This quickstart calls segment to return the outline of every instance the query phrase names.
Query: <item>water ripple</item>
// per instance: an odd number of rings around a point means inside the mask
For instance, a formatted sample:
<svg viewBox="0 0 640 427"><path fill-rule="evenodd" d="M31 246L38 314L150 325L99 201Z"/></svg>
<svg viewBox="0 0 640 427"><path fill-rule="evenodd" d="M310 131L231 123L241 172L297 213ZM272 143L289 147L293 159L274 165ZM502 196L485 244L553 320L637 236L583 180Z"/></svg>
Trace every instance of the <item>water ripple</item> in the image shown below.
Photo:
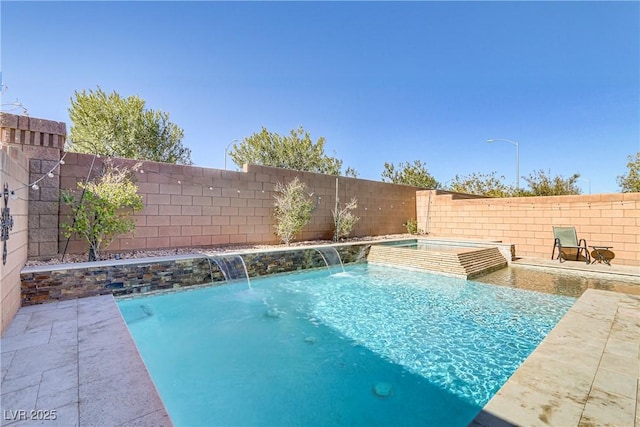
<svg viewBox="0 0 640 427"><path fill-rule="evenodd" d="M312 298L311 316L371 350L471 402L483 407L573 304L575 299L439 276L368 265L368 276L352 274L346 277L329 276L311 288ZM293 280L288 284L291 290L308 285Z"/></svg>

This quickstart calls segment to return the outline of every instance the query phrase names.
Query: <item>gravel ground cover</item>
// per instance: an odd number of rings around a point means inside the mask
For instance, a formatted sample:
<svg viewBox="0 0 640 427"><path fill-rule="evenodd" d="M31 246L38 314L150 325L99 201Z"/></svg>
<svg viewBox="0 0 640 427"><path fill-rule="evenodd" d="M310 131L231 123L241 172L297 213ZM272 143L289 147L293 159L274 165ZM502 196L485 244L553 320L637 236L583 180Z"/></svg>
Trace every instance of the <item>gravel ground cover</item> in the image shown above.
<svg viewBox="0 0 640 427"><path fill-rule="evenodd" d="M285 244L243 244L241 245L231 245L189 248L183 248L156 250L132 251L117 253L111 253L105 252L100 260L119 259L131 259L151 257L161 257L175 255L184 255L202 253L220 252L220 253L251 249L263 249L286 248ZM59 264L87 262L89 256L85 253L83 254L66 254L63 260L61 257L44 260L29 260L25 266L55 265ZM388 235L356 237L341 240L340 243L383 240L407 239L417 237L410 234L393 234ZM292 242L289 247L295 247L324 244L331 244L335 242L329 240L314 240L310 241Z"/></svg>

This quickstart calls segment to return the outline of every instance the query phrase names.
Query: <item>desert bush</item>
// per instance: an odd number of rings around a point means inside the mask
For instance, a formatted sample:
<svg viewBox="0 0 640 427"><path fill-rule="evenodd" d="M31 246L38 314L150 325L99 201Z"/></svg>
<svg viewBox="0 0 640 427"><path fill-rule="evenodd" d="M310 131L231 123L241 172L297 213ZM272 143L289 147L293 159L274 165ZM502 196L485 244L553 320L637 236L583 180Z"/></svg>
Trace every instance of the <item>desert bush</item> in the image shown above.
<svg viewBox="0 0 640 427"><path fill-rule="evenodd" d="M350 202L346 204L344 208L340 209L337 202L336 205L336 209L332 210L334 222L334 233L333 240L337 242L340 238L348 236L357 222L360 218L354 215L352 211L357 208L357 198L352 198Z"/></svg>
<svg viewBox="0 0 640 427"><path fill-rule="evenodd" d="M277 183L275 187L274 217L276 221L275 228L275 233L281 240L284 244L289 245L291 241L311 220L311 213L314 207L313 202L307 194L307 189L306 184L300 181L297 177L287 184Z"/></svg>
<svg viewBox="0 0 640 427"><path fill-rule="evenodd" d="M63 203L70 206L74 214L69 223L62 223L63 234L68 238L74 233L89 245L89 262L100 258L101 252L108 247L117 236L134 230L135 223L131 216L143 208L142 197L137 194L138 186L133 182L131 169L116 166L107 163L101 175L95 180L87 183L79 182L80 197L70 191L62 192L61 199Z"/></svg>
<svg viewBox="0 0 640 427"><path fill-rule="evenodd" d="M418 228L417 220L413 219L409 219L402 225L404 225L407 231L407 233L412 234L418 234L422 232L423 231Z"/></svg>

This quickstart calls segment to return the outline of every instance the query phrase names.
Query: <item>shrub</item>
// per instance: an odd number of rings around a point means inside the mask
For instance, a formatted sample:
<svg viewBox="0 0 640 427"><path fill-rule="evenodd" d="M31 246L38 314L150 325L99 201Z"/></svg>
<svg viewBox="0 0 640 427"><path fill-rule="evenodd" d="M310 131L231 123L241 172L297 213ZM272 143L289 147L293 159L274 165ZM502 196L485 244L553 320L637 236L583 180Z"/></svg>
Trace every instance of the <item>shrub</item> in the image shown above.
<svg viewBox="0 0 640 427"><path fill-rule="evenodd" d="M278 182L275 187L274 217L276 221L275 228L275 234L288 246L295 235L299 233L305 225L309 223L311 219L311 213L314 207L312 200L307 195L307 186L296 177L289 183L285 185Z"/></svg>
<svg viewBox="0 0 640 427"><path fill-rule="evenodd" d="M82 192L79 198L72 192L67 191L63 192L61 198L63 203L72 207L74 215L70 223L62 223L64 236L68 238L74 233L81 239L87 242L89 246L89 262L100 258L102 250L107 248L118 235L132 231L135 227L135 222L130 216L143 208L142 197L137 194L138 187L132 182L131 170L107 164L99 178L92 182L85 183L79 182L78 187Z"/></svg>
<svg viewBox="0 0 640 427"><path fill-rule="evenodd" d="M421 232L423 231L418 228L417 220L413 219L408 219L403 225L406 227L407 233L412 234L416 234L423 233Z"/></svg>
<svg viewBox="0 0 640 427"><path fill-rule="evenodd" d="M334 233L333 240L337 242L340 238L348 236L357 222L360 218L354 215L351 211L357 208L357 198L352 198L350 202L346 204L343 209L339 209L338 203L336 203L336 209L332 211L334 222Z"/></svg>

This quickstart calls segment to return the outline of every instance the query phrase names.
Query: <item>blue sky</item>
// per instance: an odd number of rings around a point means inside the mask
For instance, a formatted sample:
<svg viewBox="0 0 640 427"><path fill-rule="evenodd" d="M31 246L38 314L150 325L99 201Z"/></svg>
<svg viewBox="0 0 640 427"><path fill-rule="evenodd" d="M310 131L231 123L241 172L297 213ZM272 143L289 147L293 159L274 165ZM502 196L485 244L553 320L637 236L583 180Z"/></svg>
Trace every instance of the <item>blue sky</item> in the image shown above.
<svg viewBox="0 0 640 427"><path fill-rule="evenodd" d="M185 130L184 144L191 148L193 161L200 166L224 168L224 148L235 139L241 140L264 128L284 135L301 124L314 138L326 137L325 150L357 170L360 178L380 180L385 163L422 161L434 177L444 183L458 174L498 172L509 184L516 181L516 146L505 142L485 143L490 137L519 141L521 177L540 169L567 177L576 172L585 179L578 182L584 193L618 192L616 177L626 172L627 157L640 151L640 2L62 2L2 2L1 9L3 104L18 100L27 108L30 116L68 122L68 109L75 90L100 88L123 96L140 95L150 108L170 112L171 120ZM237 167L228 159L229 169Z"/></svg>

